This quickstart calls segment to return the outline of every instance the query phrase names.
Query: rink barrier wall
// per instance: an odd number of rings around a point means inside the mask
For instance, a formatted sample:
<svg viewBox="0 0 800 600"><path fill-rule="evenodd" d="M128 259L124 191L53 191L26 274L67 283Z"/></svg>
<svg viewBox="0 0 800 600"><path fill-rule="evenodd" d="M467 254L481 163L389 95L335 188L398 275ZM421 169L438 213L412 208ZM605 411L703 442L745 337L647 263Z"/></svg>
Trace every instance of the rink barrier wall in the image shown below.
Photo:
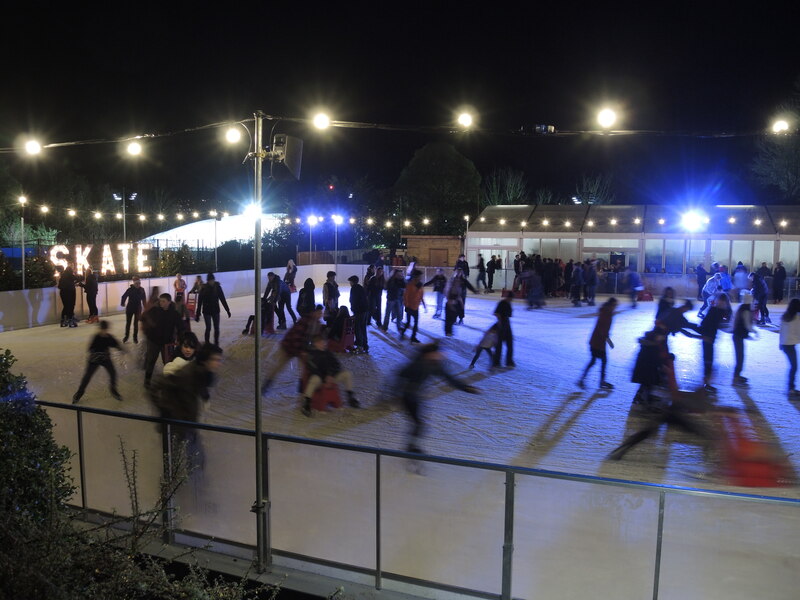
<svg viewBox="0 0 800 600"><path fill-rule="evenodd" d="M800 552L795 539L800 521L800 500L639 482L440 457L265 433L263 446L269 523L268 563L274 567L298 565L302 570L375 587L430 596L437 590L483 598L582 597L646 598L724 597L729 599L758 597L768 588L777 598L794 596ZM140 505L153 504L166 461L172 460L171 431L176 427L197 431L202 468L193 473L162 520L168 531L165 541L197 546L245 559L253 557L256 526L249 506L254 492L254 432L250 430L162 419L155 417L39 401L54 422L54 438L73 452L71 467L79 475L71 504L93 515L130 514L122 470L108 469L109 450L123 440L128 451L138 451Z"/></svg>
<svg viewBox="0 0 800 600"><path fill-rule="evenodd" d="M59 323L62 306L58 289L51 287L0 292L0 332ZM325 281L327 272L333 270L337 272L337 278L342 296L347 299L349 291L348 277L356 274L362 283L368 265L348 264L318 264L298 267L295 283L299 291L307 277L312 277L318 290ZM641 278L646 290L658 299L667 285L673 287L677 297L695 298L698 294L695 275L676 275L641 273ZM124 308L118 304L130 281L112 281L99 283L97 302L100 317L124 313ZM252 295L254 291L254 270L215 273L215 277L222 287L227 297L231 298ZM623 295L628 293L624 274L608 273L598 273L597 295ZM153 289L172 294L174 277L142 278L141 283L149 299ZM493 286L496 291L513 288L515 275L513 270L504 269L496 272ZM75 317L81 320L88 317L88 307L83 289L77 287ZM784 288L784 301L800 296L800 278L787 278ZM266 286L268 272L272 271L282 278L286 267L273 267L262 269L262 286ZM437 267L419 267L424 283L435 275ZM190 289L197 274L182 274ZM470 272L470 282L476 282L477 272L473 268ZM442 267L446 275L452 273L452 267ZM394 267L383 267L388 275Z"/></svg>

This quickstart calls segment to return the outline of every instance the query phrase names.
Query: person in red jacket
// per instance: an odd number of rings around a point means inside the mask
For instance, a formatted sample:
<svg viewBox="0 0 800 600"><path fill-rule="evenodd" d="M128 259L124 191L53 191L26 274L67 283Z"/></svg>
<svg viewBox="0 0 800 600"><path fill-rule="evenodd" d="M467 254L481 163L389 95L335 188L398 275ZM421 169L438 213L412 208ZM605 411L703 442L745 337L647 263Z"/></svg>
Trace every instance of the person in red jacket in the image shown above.
<svg viewBox="0 0 800 600"><path fill-rule="evenodd" d="M613 385L606 381L606 368L607 364L606 345L613 349L614 345L610 337L610 330L615 309L618 303L617 299L612 297L608 300L600 307L596 324L589 341L591 355L591 359L585 368L583 373L577 385L582 389L585 387L584 381L589 371L598 359L601 361L601 368L600 387L604 389L613 389Z"/></svg>

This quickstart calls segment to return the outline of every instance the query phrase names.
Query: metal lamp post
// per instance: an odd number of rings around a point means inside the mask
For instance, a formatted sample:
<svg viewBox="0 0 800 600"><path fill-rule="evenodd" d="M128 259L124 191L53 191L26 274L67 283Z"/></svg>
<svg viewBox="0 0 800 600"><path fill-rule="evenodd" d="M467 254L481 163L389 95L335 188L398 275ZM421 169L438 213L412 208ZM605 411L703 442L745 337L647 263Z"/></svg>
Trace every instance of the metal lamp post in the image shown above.
<svg viewBox="0 0 800 600"><path fill-rule="evenodd" d="M25 277L25 252L24 229L24 209L28 199L24 196L20 196L18 199L21 206L21 261L22 283L22 289L24 290L26 286Z"/></svg>
<svg viewBox="0 0 800 600"><path fill-rule="evenodd" d="M338 215L333 215L332 219L334 223L335 233L335 251L334 262L335 266L334 271L338 270L338 226L343 223L343 218Z"/></svg>

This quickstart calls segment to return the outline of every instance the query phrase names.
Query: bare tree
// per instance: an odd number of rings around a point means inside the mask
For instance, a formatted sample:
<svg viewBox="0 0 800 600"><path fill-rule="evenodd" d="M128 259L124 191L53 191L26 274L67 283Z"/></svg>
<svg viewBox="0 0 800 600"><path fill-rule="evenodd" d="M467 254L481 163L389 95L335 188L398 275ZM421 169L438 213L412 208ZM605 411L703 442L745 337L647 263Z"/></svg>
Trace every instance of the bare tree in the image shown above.
<svg viewBox="0 0 800 600"><path fill-rule="evenodd" d="M526 178L524 173L513 169L509 167L502 168L493 170L485 180L482 192L482 205L519 204L528 204L528 191Z"/></svg>
<svg viewBox="0 0 800 600"><path fill-rule="evenodd" d="M613 177L607 174L589 175L584 174L580 183L576 185L576 191L573 200L576 204L613 204L616 200L612 185Z"/></svg>
<svg viewBox="0 0 800 600"><path fill-rule="evenodd" d="M560 204L561 202L554 192L548 188L540 188L535 191L534 196L534 204L539 205L553 205Z"/></svg>

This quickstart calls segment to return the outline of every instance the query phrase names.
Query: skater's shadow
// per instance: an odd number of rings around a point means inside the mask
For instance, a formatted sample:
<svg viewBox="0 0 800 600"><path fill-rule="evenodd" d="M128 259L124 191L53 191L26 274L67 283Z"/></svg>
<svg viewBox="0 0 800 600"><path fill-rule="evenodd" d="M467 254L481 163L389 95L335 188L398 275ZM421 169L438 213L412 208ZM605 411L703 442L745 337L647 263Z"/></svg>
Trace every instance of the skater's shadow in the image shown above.
<svg viewBox="0 0 800 600"><path fill-rule="evenodd" d="M622 460L631 460L645 461L648 468L648 480L656 483L663 481L671 462L675 463L676 457L686 452L675 452L675 445L698 447L702 454L702 465L688 464L683 466L694 468L703 466L698 472L704 473L713 470L713 453L715 431L707 412L709 408L708 398L699 393L694 393L693 410L674 412L670 409L670 404L664 400L654 403L648 410L637 404L631 405L621 444L633 443L624 450ZM612 460L608 454L599 471L599 475L606 477L620 477L619 460Z"/></svg>
<svg viewBox="0 0 800 600"><path fill-rule="evenodd" d="M528 446L535 451L531 454L527 448L523 455L526 463L538 463L556 447L570 430L579 418L587 411L594 401L608 396L609 392L605 390L600 390L587 397L583 403L575 408L572 412L568 413L570 406L580 399L584 395L579 392L570 393L556 410L547 419L539 428L530 439Z"/></svg>

